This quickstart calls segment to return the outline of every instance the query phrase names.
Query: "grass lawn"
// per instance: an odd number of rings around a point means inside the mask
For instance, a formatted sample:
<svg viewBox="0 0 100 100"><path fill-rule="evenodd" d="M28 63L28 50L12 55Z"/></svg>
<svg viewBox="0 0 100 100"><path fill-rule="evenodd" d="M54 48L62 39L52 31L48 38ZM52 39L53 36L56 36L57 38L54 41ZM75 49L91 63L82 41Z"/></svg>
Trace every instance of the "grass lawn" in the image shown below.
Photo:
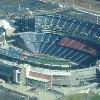
<svg viewBox="0 0 100 100"><path fill-rule="evenodd" d="M99 95L92 93L84 94L86 93L83 94L79 93L81 94L77 94L70 96L66 96L60 99L61 100L100 100L100 95Z"/></svg>

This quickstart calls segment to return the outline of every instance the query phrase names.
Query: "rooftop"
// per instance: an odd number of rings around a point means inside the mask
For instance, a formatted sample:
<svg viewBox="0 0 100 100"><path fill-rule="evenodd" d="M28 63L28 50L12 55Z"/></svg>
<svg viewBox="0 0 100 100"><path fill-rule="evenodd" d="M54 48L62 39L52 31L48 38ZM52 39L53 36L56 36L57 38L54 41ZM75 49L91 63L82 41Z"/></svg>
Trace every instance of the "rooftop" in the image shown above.
<svg viewBox="0 0 100 100"><path fill-rule="evenodd" d="M55 75L66 76L70 76L71 74L71 72L66 71L68 70L61 71L63 70L52 70L40 68L33 68L35 69L31 68L33 72L36 72L49 75Z"/></svg>

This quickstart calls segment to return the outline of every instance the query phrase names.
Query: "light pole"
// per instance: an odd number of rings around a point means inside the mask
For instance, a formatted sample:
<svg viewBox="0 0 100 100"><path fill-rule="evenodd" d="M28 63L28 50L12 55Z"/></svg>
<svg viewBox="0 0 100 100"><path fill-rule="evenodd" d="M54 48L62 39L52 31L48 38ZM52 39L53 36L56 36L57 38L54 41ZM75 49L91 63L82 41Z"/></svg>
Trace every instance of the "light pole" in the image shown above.
<svg viewBox="0 0 100 100"><path fill-rule="evenodd" d="M3 32L4 40L4 44L5 46L7 42L6 41L6 32L7 31Z"/></svg>
<svg viewBox="0 0 100 100"><path fill-rule="evenodd" d="M73 0L72 1L73 8L75 5L75 1Z"/></svg>

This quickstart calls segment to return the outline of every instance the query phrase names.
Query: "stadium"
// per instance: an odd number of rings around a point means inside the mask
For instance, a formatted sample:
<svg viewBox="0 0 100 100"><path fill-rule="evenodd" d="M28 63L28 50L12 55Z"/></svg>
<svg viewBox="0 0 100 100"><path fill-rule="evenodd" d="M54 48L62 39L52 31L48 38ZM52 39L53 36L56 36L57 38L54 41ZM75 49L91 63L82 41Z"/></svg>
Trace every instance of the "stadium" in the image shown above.
<svg viewBox="0 0 100 100"><path fill-rule="evenodd" d="M16 15L10 15L9 20L7 20L7 18L1 20L0 23L0 35L1 33L0 40L0 78L6 81L7 82L11 82L12 84L16 84L24 86L28 86L41 89L45 91L53 92L58 95L63 96L64 94L55 90L56 91L52 90L57 87L76 87L85 86L96 83L95 85L99 84L100 80L99 76L100 74L100 21L100 17L98 14L90 13L86 11L82 11L78 9L72 8L74 7L63 8L63 10L56 4L49 5L49 3L40 3L43 1L33 1L35 2L39 2L32 8L31 9L35 11L30 11L29 8L22 9L19 4L19 7ZM56 9L58 6L59 10L54 11L51 9ZM89 21L89 18L93 19L93 21ZM40 7L39 10L37 10L37 7ZM4 88L5 91L10 91L8 90ZM49 12L48 8L52 10ZM31 97L28 99L26 100L31 100L31 98ZM18 97L17 100L21 100ZM32 99L33 100L37 99L34 97L36 99ZM9 27L6 26L8 25Z"/></svg>

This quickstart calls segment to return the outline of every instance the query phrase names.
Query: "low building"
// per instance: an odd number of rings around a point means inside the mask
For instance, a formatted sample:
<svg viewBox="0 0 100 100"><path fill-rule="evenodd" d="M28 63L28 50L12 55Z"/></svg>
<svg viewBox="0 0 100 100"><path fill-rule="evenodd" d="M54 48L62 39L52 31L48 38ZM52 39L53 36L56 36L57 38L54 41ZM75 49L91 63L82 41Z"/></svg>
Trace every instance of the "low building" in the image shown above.
<svg viewBox="0 0 100 100"><path fill-rule="evenodd" d="M24 72L21 77L22 77L22 84L25 85L31 86L36 88L40 88L39 87L46 90L46 89L51 88L53 88L54 85L60 85L60 86L68 84L67 81L68 81L67 76L68 78L71 74L69 73L71 72L54 70L39 68L33 67L29 65L25 64L26 65L22 65L22 70L24 70Z"/></svg>
<svg viewBox="0 0 100 100"><path fill-rule="evenodd" d="M20 66L19 68L18 64L4 60L1 60L0 58L0 78L8 82L17 83L19 84L20 82Z"/></svg>

